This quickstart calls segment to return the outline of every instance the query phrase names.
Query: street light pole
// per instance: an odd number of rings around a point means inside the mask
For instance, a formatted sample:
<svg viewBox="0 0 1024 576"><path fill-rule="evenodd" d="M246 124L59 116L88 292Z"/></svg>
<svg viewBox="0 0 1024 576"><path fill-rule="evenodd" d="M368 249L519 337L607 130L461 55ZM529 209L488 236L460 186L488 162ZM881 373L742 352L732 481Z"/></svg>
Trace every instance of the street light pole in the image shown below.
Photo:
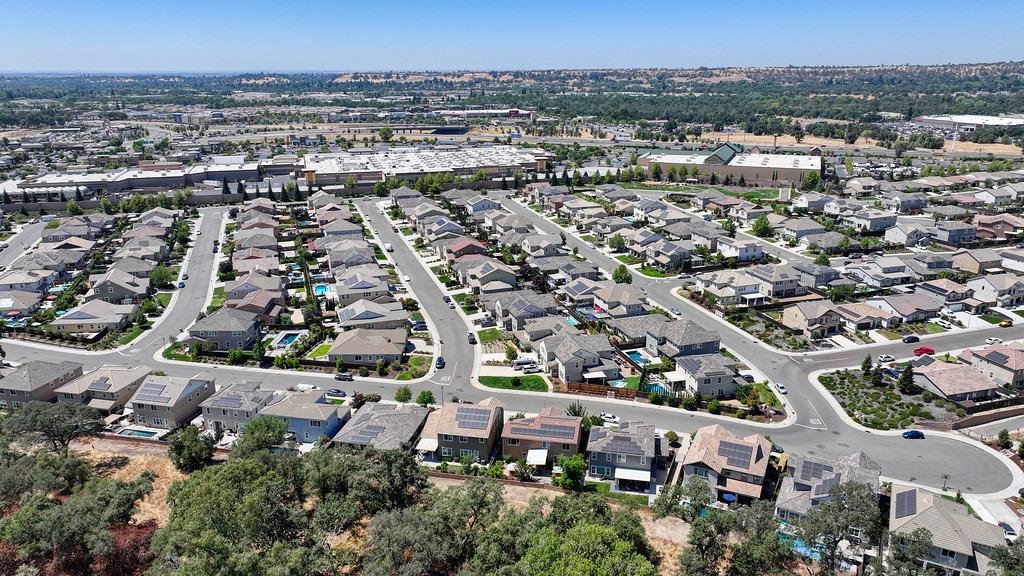
<svg viewBox="0 0 1024 576"><path fill-rule="evenodd" d="M948 481L951 475L944 473L940 476L943 480L943 486L942 490L945 491L948 489Z"/></svg>

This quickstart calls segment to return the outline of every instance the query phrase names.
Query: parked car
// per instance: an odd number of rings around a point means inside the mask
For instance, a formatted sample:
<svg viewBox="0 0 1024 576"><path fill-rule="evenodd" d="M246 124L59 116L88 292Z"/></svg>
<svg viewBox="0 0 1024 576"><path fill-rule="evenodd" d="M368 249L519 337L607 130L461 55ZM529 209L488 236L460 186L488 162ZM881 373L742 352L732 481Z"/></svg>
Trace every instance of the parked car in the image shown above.
<svg viewBox="0 0 1024 576"><path fill-rule="evenodd" d="M895 361L895 357L889 354L882 354L878 356L878 362L880 363L884 363L891 362Z"/></svg>
<svg viewBox="0 0 1024 576"><path fill-rule="evenodd" d="M189 279L189 275L186 273L182 275L182 279L184 280L188 280Z"/></svg>
<svg viewBox="0 0 1024 576"><path fill-rule="evenodd" d="M481 327L492 327L496 325L496 323L493 318L487 317L486 317L481 320Z"/></svg>
<svg viewBox="0 0 1024 576"><path fill-rule="evenodd" d="M905 343L915 343L920 341L920 338L916 335L907 335L902 338L902 342Z"/></svg>
<svg viewBox="0 0 1024 576"><path fill-rule="evenodd" d="M178 282L177 286L179 289L183 289L185 286L185 282L181 281L179 282Z"/></svg>
<svg viewBox="0 0 1024 576"><path fill-rule="evenodd" d="M456 303L453 301L449 301L448 303L448 307L451 309L455 309L456 307Z"/></svg>
<svg viewBox="0 0 1024 576"><path fill-rule="evenodd" d="M617 416L613 414L609 413L601 412L600 417L604 422L616 424L620 423L621 419Z"/></svg>
<svg viewBox="0 0 1024 576"><path fill-rule="evenodd" d="M863 258L863 253L855 252L853 253L848 254L849 259L859 259Z"/></svg>
<svg viewBox="0 0 1024 576"><path fill-rule="evenodd" d="M919 430L907 430L902 433L902 437L905 439L924 439L925 437L924 433Z"/></svg>
<svg viewBox="0 0 1024 576"><path fill-rule="evenodd" d="M343 371L335 374L333 379L340 381L353 381L353 374L348 371Z"/></svg>
<svg viewBox="0 0 1024 576"><path fill-rule="evenodd" d="M915 356L930 355L936 354L933 348L926 346L922 346L917 348L913 352Z"/></svg>
<svg viewBox="0 0 1024 576"><path fill-rule="evenodd" d="M410 277L407 275L403 275L403 277L402 278L405 283L409 283L410 281Z"/></svg>
<svg viewBox="0 0 1024 576"><path fill-rule="evenodd" d="M469 344L474 345L477 343L476 335L472 332L467 332L467 339Z"/></svg>
<svg viewBox="0 0 1024 576"><path fill-rule="evenodd" d="M541 371L540 367L535 364L530 365L526 366L521 371L525 374L529 374L542 372Z"/></svg>
<svg viewBox="0 0 1024 576"><path fill-rule="evenodd" d="M451 297L448 295L443 295L442 300L447 303L447 302L451 302Z"/></svg>
<svg viewBox="0 0 1024 576"><path fill-rule="evenodd" d="M1008 328L1012 326L1013 325L1012 321L1008 320L1004 320L999 323L998 326L1004 328Z"/></svg>
<svg viewBox="0 0 1024 576"><path fill-rule="evenodd" d="M443 356L438 356L435 363L436 368L441 369L445 367L445 361Z"/></svg>
<svg viewBox="0 0 1024 576"><path fill-rule="evenodd" d="M754 375L747 373L743 374L740 375L743 379L743 380L749 383L753 383L755 380Z"/></svg>
<svg viewBox="0 0 1024 576"><path fill-rule="evenodd" d="M425 331L429 328L427 328L427 324L424 322L415 322L412 327L413 332L420 332Z"/></svg>
<svg viewBox="0 0 1024 576"><path fill-rule="evenodd" d="M327 390L327 394L335 397L342 398L346 397L347 393L343 390L335 388Z"/></svg>
<svg viewBox="0 0 1024 576"><path fill-rule="evenodd" d="M949 322L945 320L939 319L935 319L937 320L933 320L933 323L943 328L948 330L953 329L954 326Z"/></svg>
<svg viewBox="0 0 1024 576"><path fill-rule="evenodd" d="M998 344L1003 342L1002 338L996 337L988 337L985 342L988 344Z"/></svg>
<svg viewBox="0 0 1024 576"><path fill-rule="evenodd" d="M670 311L673 315L680 316L681 314L681 310L680 312L679 308L673 307L670 310Z"/></svg>
<svg viewBox="0 0 1024 576"><path fill-rule="evenodd" d="M1005 522L999 522L998 525L1003 530L1005 539L1008 543L1012 543L1018 539L1018 535L1012 526Z"/></svg>
<svg viewBox="0 0 1024 576"><path fill-rule="evenodd" d="M777 383L776 388L779 393L784 395L788 394L788 390L786 386L785 385L781 383Z"/></svg>

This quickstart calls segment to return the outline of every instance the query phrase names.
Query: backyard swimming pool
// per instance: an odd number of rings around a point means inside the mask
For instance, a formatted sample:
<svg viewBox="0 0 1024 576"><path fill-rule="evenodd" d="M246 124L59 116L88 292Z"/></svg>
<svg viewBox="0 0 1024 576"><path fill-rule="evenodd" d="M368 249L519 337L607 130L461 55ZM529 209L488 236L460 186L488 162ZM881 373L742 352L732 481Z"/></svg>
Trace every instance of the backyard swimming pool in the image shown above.
<svg viewBox="0 0 1024 576"><path fill-rule="evenodd" d="M328 286L324 284L318 284L313 287L314 294L317 296L323 296L327 294L328 290Z"/></svg>
<svg viewBox="0 0 1024 576"><path fill-rule="evenodd" d="M565 318L566 318L566 322L571 326L577 326L580 322L573 317L569 315L566 315Z"/></svg>
<svg viewBox="0 0 1024 576"><path fill-rule="evenodd" d="M640 365L648 364L648 362L644 355L637 351L630 351L625 354L631 359L631 360Z"/></svg>
<svg viewBox="0 0 1024 576"><path fill-rule="evenodd" d="M117 431L117 435L142 438L155 438L160 433L156 431L126 427Z"/></svg>
<svg viewBox="0 0 1024 576"><path fill-rule="evenodd" d="M282 347L286 347L291 345L294 341L298 339L300 333L294 332L284 333L277 341L277 344Z"/></svg>

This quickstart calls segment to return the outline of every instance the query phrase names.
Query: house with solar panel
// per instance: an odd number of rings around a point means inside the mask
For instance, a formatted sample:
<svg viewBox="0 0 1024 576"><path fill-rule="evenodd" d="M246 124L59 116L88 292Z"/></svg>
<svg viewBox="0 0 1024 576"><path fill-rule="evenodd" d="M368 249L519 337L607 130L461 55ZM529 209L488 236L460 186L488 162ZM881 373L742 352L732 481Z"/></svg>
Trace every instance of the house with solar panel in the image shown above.
<svg viewBox="0 0 1024 576"><path fill-rule="evenodd" d="M279 395L275 396L274 391L260 388L260 382L239 381L231 383L215 392L212 396L202 401L199 405L202 412L204 427L218 435L228 432L238 432L250 421L257 416L260 410L284 396Z"/></svg>
<svg viewBox="0 0 1024 576"><path fill-rule="evenodd" d="M528 464L539 468L546 468L557 462L560 456L570 457L579 452L580 447L582 418L564 415L560 410L554 407L544 407L537 416L510 420L504 424L501 436L503 456L516 460L525 459Z"/></svg>
<svg viewBox="0 0 1024 576"><path fill-rule="evenodd" d="M623 422L617 427L593 427L590 431L586 452L588 467L588 476L603 479L610 479L614 481L618 489L647 492L652 490L656 485L657 468L662 457L662 440L657 434L653 425L631 422Z"/></svg>
<svg viewBox="0 0 1024 576"><path fill-rule="evenodd" d="M188 423L199 413L201 403L214 393L214 380L202 375L190 377L157 376L152 374L147 377L133 395L130 402L135 422L149 427L169 430Z"/></svg>
<svg viewBox="0 0 1024 576"><path fill-rule="evenodd" d="M501 402L493 398L488 398L476 404L446 403L439 411L436 430L437 452L441 458L459 459L469 457L476 461L489 461L499 445L501 431L504 420L504 410Z"/></svg>
<svg viewBox="0 0 1024 576"><path fill-rule="evenodd" d="M701 428L696 431L683 460L684 479L694 476L706 480L720 501L746 503L761 498L764 492L764 484L768 469L772 443L763 436L756 434L744 437L737 436L722 426L718 424Z"/></svg>
<svg viewBox="0 0 1024 576"><path fill-rule="evenodd" d="M361 450L368 447L383 450L407 449L412 446L424 423L430 410L425 407L409 404L388 404L376 402L363 405L356 414L332 439L333 443Z"/></svg>
<svg viewBox="0 0 1024 576"><path fill-rule="evenodd" d="M988 574L991 566L991 557L994 549L1006 545L1004 533L1000 527L983 521L972 515L966 505L947 499L930 491L893 483L889 518L890 534L895 537L912 533L915 529L924 528L930 532L932 544L925 556L919 558L926 567L943 574L959 576Z"/></svg>
<svg viewBox="0 0 1024 576"><path fill-rule="evenodd" d="M289 393L279 400L271 403L259 412L259 416L274 416L284 420L288 431L296 442L306 444L316 443L323 439L330 440L350 417L350 407L343 405L332 404L327 401L325 392L321 390Z"/></svg>
<svg viewBox="0 0 1024 576"><path fill-rule="evenodd" d="M117 413L126 405L151 370L145 366L128 367L124 366L104 366L75 378L57 389L57 402L76 404L84 404L106 414Z"/></svg>
<svg viewBox="0 0 1024 576"><path fill-rule="evenodd" d="M814 507L829 501L831 497L830 492L834 486L848 482L856 482L868 485L877 493L879 489L881 468L879 464L860 451L833 460L795 453L790 453L786 464L785 475L782 480L776 499L776 515L782 520L789 523L796 523ZM868 535L857 529L851 536L865 544Z"/></svg>

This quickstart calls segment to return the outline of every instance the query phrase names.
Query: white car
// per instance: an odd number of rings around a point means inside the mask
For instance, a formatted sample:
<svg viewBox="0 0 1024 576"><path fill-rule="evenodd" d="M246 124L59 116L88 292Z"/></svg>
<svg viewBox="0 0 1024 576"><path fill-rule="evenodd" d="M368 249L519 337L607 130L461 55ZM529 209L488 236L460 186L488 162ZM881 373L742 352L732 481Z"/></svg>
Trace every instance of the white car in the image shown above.
<svg viewBox="0 0 1024 576"><path fill-rule="evenodd" d="M986 344L999 344L1003 342L1002 338L996 337L990 337L985 340Z"/></svg>
<svg viewBox="0 0 1024 576"><path fill-rule="evenodd" d="M937 319L939 320L934 320L933 323L939 326L948 330L953 329L954 326L949 322L945 320Z"/></svg>
<svg viewBox="0 0 1024 576"><path fill-rule="evenodd" d="M878 362L881 363L886 363L895 361L895 357L889 354L882 354L878 356Z"/></svg>
<svg viewBox="0 0 1024 576"><path fill-rule="evenodd" d="M607 413L601 412L600 417L603 421L607 423L616 424L620 423L621 419L617 416L611 413Z"/></svg>
<svg viewBox="0 0 1024 576"><path fill-rule="evenodd" d="M410 277L407 275L403 275L403 280L405 283L409 283L410 281Z"/></svg>
<svg viewBox="0 0 1024 576"><path fill-rule="evenodd" d="M788 394L788 390L784 384L778 383L777 385L776 383L776 388L779 393L784 395Z"/></svg>

